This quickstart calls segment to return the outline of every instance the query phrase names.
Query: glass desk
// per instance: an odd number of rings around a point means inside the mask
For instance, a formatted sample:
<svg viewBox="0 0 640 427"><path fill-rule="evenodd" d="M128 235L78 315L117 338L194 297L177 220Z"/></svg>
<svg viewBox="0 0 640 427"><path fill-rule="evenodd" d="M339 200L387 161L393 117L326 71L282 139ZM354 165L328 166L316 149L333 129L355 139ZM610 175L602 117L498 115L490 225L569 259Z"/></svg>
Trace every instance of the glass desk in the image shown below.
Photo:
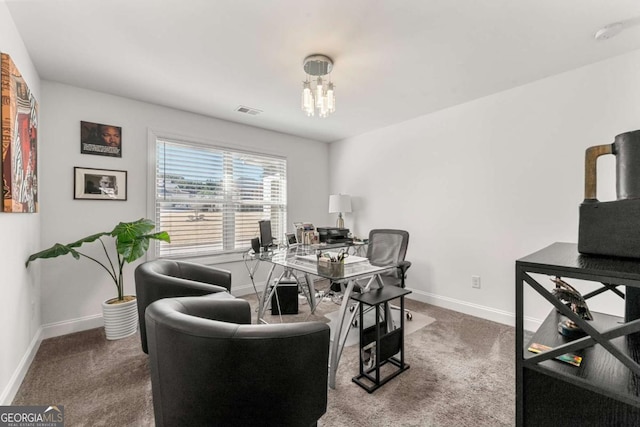
<svg viewBox="0 0 640 427"><path fill-rule="evenodd" d="M324 263L318 263L315 257L317 249L308 245L259 254L255 259L272 264L267 277L265 288L259 302L258 315L258 322L262 322L264 312L266 304L272 297L276 287L271 285L275 268L280 265L284 270L278 279L278 281L284 277L293 277L300 286L309 301L311 312L315 311L317 304L315 297L315 289L312 276L318 276L343 285L344 291L337 324L333 334L330 355L329 378L329 386L335 389L336 372L352 319L347 322L345 320L356 280L370 278L367 287L374 282L378 282L379 288L384 286L378 274L396 268L396 266L377 266L370 264L366 258L358 262L349 262L347 257L345 263L338 266L330 266ZM303 273L306 284L301 284L295 273ZM355 316L357 310L353 310L351 318ZM319 249L325 251L325 247Z"/></svg>

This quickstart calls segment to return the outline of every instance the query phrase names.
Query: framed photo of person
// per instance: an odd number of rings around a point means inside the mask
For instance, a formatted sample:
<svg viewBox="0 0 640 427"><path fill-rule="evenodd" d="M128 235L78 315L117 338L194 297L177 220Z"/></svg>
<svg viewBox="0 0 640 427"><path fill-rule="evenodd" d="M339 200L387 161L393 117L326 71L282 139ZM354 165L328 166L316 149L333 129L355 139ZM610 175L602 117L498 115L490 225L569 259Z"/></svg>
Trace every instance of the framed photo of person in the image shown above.
<svg viewBox="0 0 640 427"><path fill-rule="evenodd" d="M74 199L93 200L108 200L127 201L127 172L120 170L107 170L91 168L78 167L74 167Z"/></svg>
<svg viewBox="0 0 640 427"><path fill-rule="evenodd" d="M81 148L81 153L105 156L118 157L122 157L122 128L118 126L109 125L82 121L80 122Z"/></svg>
<svg viewBox="0 0 640 427"><path fill-rule="evenodd" d="M295 233L285 233L285 240L288 247L294 247L298 245L298 243L297 238Z"/></svg>

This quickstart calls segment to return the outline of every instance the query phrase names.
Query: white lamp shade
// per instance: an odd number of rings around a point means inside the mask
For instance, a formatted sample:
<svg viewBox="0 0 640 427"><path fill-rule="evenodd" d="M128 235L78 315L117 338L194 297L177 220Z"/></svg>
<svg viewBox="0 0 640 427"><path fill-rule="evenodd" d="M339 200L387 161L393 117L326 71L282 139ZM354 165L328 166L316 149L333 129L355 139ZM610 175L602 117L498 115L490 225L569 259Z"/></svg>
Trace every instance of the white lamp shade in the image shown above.
<svg viewBox="0 0 640 427"><path fill-rule="evenodd" d="M337 194L339 195L330 195L329 204L329 213L337 213L350 212L352 211L351 204L351 199L350 195Z"/></svg>

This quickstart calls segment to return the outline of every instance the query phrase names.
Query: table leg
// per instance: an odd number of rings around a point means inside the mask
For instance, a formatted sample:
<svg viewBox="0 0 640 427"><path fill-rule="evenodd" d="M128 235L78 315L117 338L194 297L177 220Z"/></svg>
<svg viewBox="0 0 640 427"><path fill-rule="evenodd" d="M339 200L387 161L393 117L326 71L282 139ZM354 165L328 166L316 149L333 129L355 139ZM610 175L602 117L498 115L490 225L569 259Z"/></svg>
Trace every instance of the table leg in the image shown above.
<svg viewBox="0 0 640 427"><path fill-rule="evenodd" d="M276 265L272 264L268 274L263 293L262 299L259 299L258 304L258 312L257 323L260 323L261 319L263 318L266 301L268 301L268 295L270 286L269 285Z"/></svg>
<svg viewBox="0 0 640 427"><path fill-rule="evenodd" d="M313 279L310 274L306 273L305 275L305 279L307 283L307 288L309 292L309 301L311 309L311 313L313 314L317 306L315 295L316 294L315 287Z"/></svg>
<svg viewBox="0 0 640 427"><path fill-rule="evenodd" d="M341 305L338 319L334 333L333 340L331 346L331 350L329 372L329 387L335 390L335 385L336 375L340 357L342 352L341 349L341 338L348 306L350 303L350 296L353 291L355 281L350 279L344 292ZM344 332L348 334L348 329Z"/></svg>

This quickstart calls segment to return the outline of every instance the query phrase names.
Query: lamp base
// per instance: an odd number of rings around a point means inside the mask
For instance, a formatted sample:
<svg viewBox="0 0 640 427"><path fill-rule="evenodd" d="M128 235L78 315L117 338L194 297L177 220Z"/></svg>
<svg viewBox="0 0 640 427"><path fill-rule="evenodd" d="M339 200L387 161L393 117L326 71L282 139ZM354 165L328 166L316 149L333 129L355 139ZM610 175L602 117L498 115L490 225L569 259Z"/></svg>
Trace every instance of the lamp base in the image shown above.
<svg viewBox="0 0 640 427"><path fill-rule="evenodd" d="M344 221L341 213L340 213L337 220L336 225L336 227L340 229L344 229Z"/></svg>

